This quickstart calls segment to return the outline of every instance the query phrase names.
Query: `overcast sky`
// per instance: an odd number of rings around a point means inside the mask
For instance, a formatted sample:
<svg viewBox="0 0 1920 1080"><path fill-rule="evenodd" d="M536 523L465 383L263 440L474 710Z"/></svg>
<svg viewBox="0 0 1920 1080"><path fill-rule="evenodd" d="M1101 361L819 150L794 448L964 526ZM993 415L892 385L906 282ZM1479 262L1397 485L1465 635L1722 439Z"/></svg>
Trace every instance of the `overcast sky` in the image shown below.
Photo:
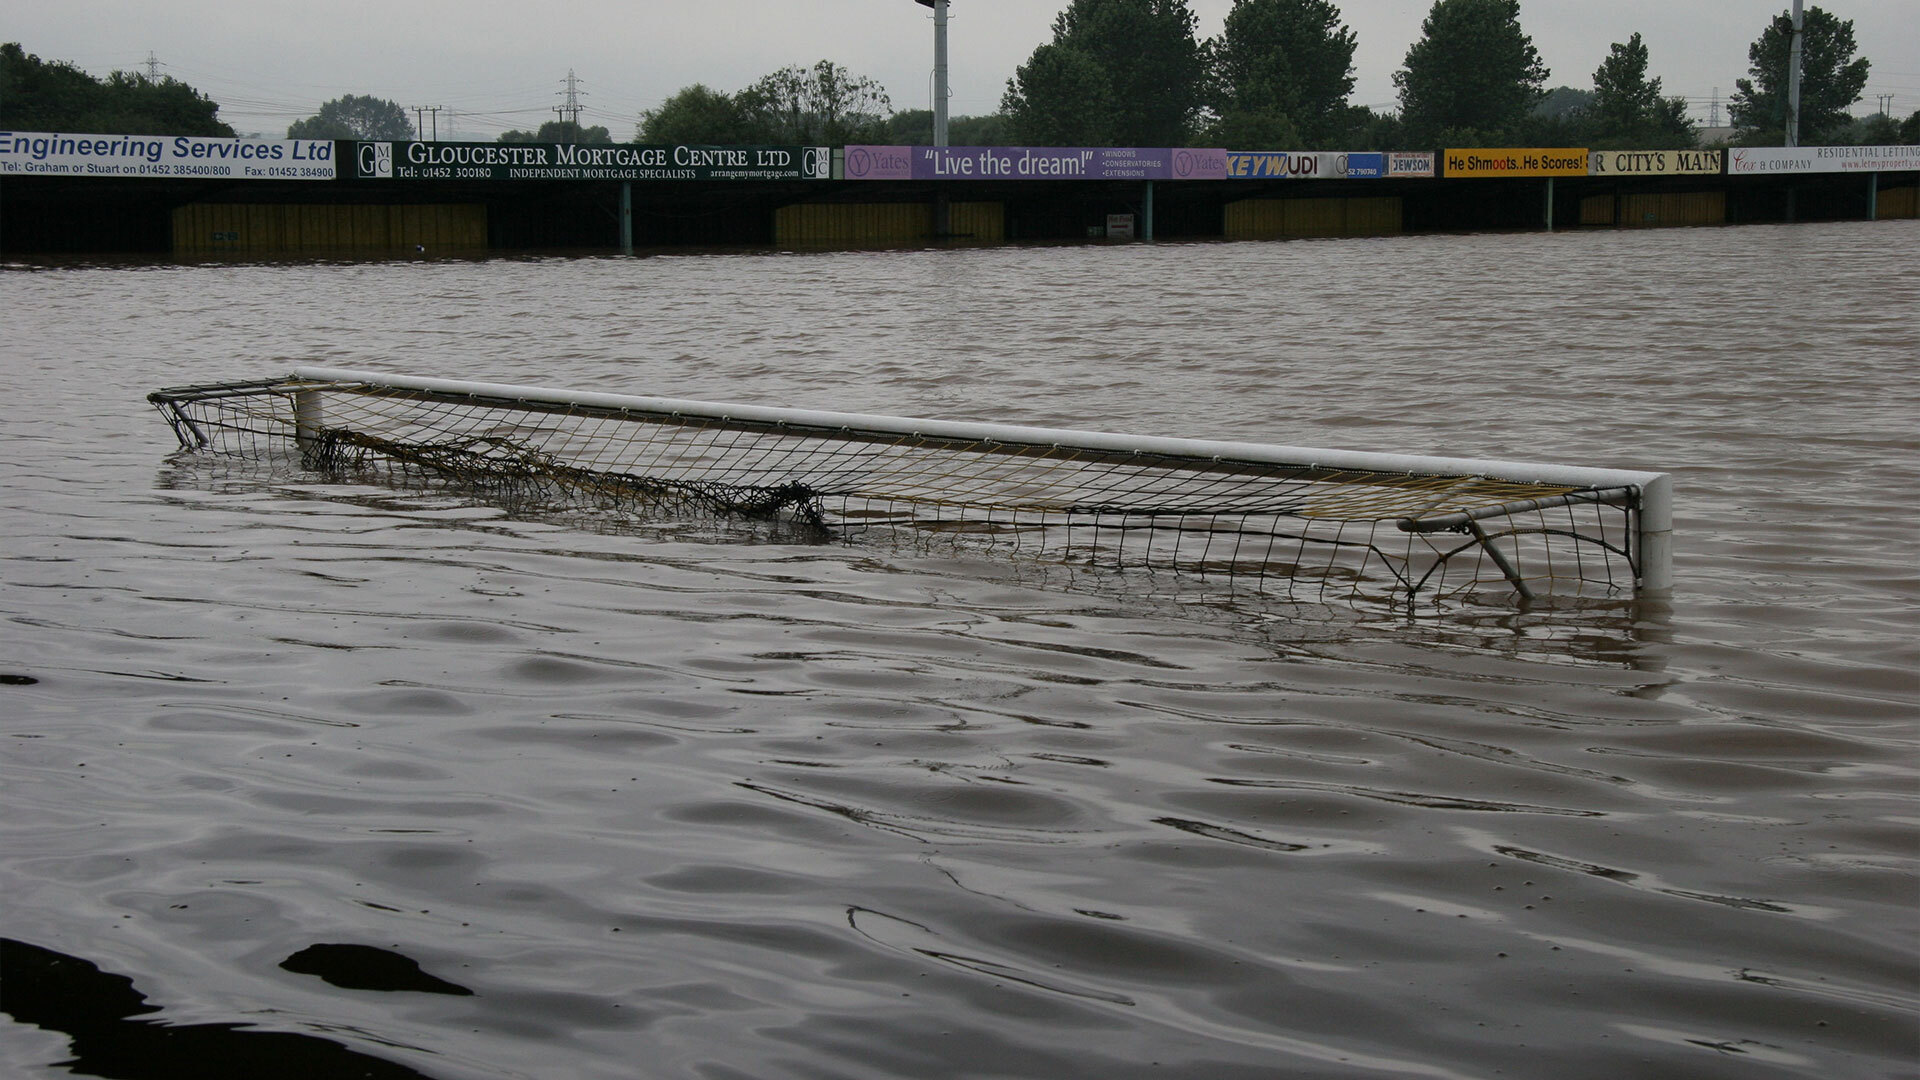
<svg viewBox="0 0 1920 1080"><path fill-rule="evenodd" d="M144 69L148 60L222 104L221 117L239 132L284 136L287 125L342 94L368 94L413 107L438 105L439 137L489 140L507 128L537 129L563 101L569 69L577 76L583 123L605 125L616 139L632 139L637 114L693 82L732 92L783 66L828 59L884 85L896 110L931 107L932 12L910 0L167 0L18 0L0 20L0 40L16 41L43 60L70 62L93 75ZM1688 97L1695 118L1705 123L1716 88L1722 105L1748 67L1747 47L1787 4L1779 0L1522 0L1521 20L1551 71L1550 84L1587 89L1610 44L1641 32L1666 93ZM950 51L953 116L994 112L1010 75L1049 34L1067 0L951 0ZM1920 9L1915 0L1831 0L1826 9L1854 22L1856 40L1873 69L1859 113L1879 111L1878 95L1892 95L1891 112L1900 119L1920 108ZM1420 33L1432 0L1345 0L1338 5L1358 38L1354 103L1389 109L1397 104L1391 77ZM1202 37L1217 35L1233 0L1189 0Z"/></svg>

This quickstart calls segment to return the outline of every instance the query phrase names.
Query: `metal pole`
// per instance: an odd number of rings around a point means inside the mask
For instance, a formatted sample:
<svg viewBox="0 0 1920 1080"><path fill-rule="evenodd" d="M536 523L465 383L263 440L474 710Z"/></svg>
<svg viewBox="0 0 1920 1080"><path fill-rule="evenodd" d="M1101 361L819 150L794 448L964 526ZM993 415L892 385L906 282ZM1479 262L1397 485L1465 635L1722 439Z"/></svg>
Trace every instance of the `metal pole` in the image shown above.
<svg viewBox="0 0 1920 1080"><path fill-rule="evenodd" d="M1154 183L1151 179L1145 182L1143 200L1142 225L1140 239L1150 241L1154 240Z"/></svg>
<svg viewBox="0 0 1920 1080"><path fill-rule="evenodd" d="M1548 232L1553 232L1555 227L1554 214L1555 178L1550 176L1546 180L1545 207L1545 227Z"/></svg>
<svg viewBox="0 0 1920 1080"><path fill-rule="evenodd" d="M629 255L633 254L633 236L632 185L631 181L623 181L621 188L619 221L620 247L622 254Z"/></svg>
<svg viewBox="0 0 1920 1080"><path fill-rule="evenodd" d="M1792 32L1789 56L1788 111L1785 143L1787 147L1799 147L1804 20L1802 8L1803 0L1792 0Z"/></svg>
<svg viewBox="0 0 1920 1080"><path fill-rule="evenodd" d="M948 53L947 36L949 0L933 0L935 34L933 109L934 117L933 146L944 147L949 146L948 111L949 86L948 81Z"/></svg>
<svg viewBox="0 0 1920 1080"><path fill-rule="evenodd" d="M1877 181L1878 175L1877 173L1869 173L1868 210L1868 221L1877 221Z"/></svg>

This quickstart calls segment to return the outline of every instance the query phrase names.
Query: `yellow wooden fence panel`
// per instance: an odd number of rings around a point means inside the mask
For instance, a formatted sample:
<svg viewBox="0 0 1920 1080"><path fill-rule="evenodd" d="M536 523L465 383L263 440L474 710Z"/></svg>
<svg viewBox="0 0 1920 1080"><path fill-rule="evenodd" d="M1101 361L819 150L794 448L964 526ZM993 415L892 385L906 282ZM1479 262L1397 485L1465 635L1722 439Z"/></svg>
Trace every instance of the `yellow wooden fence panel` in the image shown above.
<svg viewBox="0 0 1920 1080"><path fill-rule="evenodd" d="M1228 204L1224 209L1223 232L1228 239L1265 239L1392 235L1403 230L1402 203L1398 197L1250 199Z"/></svg>
<svg viewBox="0 0 1920 1080"><path fill-rule="evenodd" d="M1875 203L1876 217L1882 219L1905 219L1920 218L1920 187L1906 186L1907 187L1880 189L1877 193Z"/></svg>
<svg viewBox="0 0 1920 1080"><path fill-rule="evenodd" d="M775 244L802 246L858 246L927 243L936 239L933 204L908 202L876 204L792 204L775 211L774 238ZM980 242L1000 242L1005 236L1004 205L998 202L949 204L948 231L952 236Z"/></svg>
<svg viewBox="0 0 1920 1080"><path fill-rule="evenodd" d="M487 245L487 207L476 204L364 205L191 204L176 208L173 214L173 250L178 254L380 254L424 248L431 252L484 250Z"/></svg>

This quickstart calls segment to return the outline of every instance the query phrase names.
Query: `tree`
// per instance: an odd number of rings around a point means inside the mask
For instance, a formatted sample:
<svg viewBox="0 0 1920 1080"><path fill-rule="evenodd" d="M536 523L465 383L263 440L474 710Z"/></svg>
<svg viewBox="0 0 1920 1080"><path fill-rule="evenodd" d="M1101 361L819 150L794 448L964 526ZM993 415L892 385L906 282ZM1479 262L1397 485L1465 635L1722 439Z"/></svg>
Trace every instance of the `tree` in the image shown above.
<svg viewBox="0 0 1920 1080"><path fill-rule="evenodd" d="M1400 96L1402 120L1410 140L1428 145L1470 145L1475 141L1500 141L1521 124L1541 97L1548 73L1530 39L1519 27L1519 0L1436 0L1423 26L1423 36L1409 49L1402 69L1392 76Z"/></svg>
<svg viewBox="0 0 1920 1080"><path fill-rule="evenodd" d="M1074 0L1053 21L1053 41L1040 45L1009 82L1001 104L1018 141L1033 145L1186 146L1201 110L1206 67L1201 46L1194 36L1196 19L1185 0Z"/></svg>
<svg viewBox="0 0 1920 1080"><path fill-rule="evenodd" d="M993 146L1006 145L1008 141L1007 119L998 113L981 116L955 116L949 118L949 144L956 146ZM887 140L889 145L931 145L933 134L933 114L931 110L915 109L895 113L889 122Z"/></svg>
<svg viewBox="0 0 1920 1080"><path fill-rule="evenodd" d="M218 105L190 86L166 75L154 80L134 73L114 72L104 80L97 80L67 63L47 63L25 52L17 42L0 45L0 127L16 130L82 133L232 137L235 131L217 119Z"/></svg>
<svg viewBox="0 0 1920 1080"><path fill-rule="evenodd" d="M287 137L291 139L347 139L377 141L386 140L409 140L415 137L414 125L400 105L391 101L368 96L346 95L323 104L315 115L295 122L288 129Z"/></svg>
<svg viewBox="0 0 1920 1080"><path fill-rule="evenodd" d="M637 141L648 144L707 145L749 144L766 141L755 126L754 119L736 96L713 90L703 84L694 84L678 91L655 109L642 112L636 134Z"/></svg>
<svg viewBox="0 0 1920 1080"><path fill-rule="evenodd" d="M606 144L610 144L612 140L610 130L600 125L583 127L575 122L561 121L547 121L535 132L520 130L510 130L501 134L496 141L501 143Z"/></svg>
<svg viewBox="0 0 1920 1080"><path fill-rule="evenodd" d="M1085 53L1053 42L1038 46L1025 65L1018 68L1003 97L1002 112L1007 115L1017 143L1028 145L1093 146L1116 144L1111 85L1099 63Z"/></svg>
<svg viewBox="0 0 1920 1080"><path fill-rule="evenodd" d="M1855 117L1847 124L1832 131L1835 143L1842 145L1899 145L1903 143L1901 136L1901 123L1886 114L1875 113L1865 117Z"/></svg>
<svg viewBox="0 0 1920 1080"><path fill-rule="evenodd" d="M869 77L853 75L845 68L822 59L810 68L791 66L771 73L737 95L738 102L756 129L764 133L769 142L791 145L838 145L882 142L892 105L883 87Z"/></svg>
<svg viewBox="0 0 1920 1080"><path fill-rule="evenodd" d="M1800 143L1811 144L1851 121L1847 110L1860 99L1871 65L1865 57L1854 59L1855 45L1852 20L1841 20L1816 6L1804 12L1799 130ZM1793 34L1791 14L1782 12L1749 47L1751 79L1739 78L1729 106L1737 140L1750 144L1785 143L1790 51Z"/></svg>
<svg viewBox="0 0 1920 1080"><path fill-rule="evenodd" d="M1646 78L1650 54L1636 31L1626 43L1614 43L1608 56L1594 74L1594 92L1586 113L1593 130L1589 141L1600 148L1675 149L1697 145L1697 128L1687 116L1685 98L1663 96L1660 78Z"/></svg>
<svg viewBox="0 0 1920 1080"><path fill-rule="evenodd" d="M1358 40L1351 29L1341 24L1341 11L1329 0L1235 0L1219 38L1209 43L1214 79L1212 106L1220 120L1215 130L1271 139L1295 128L1294 143L1237 141L1229 136L1223 146L1329 148L1346 124L1347 101L1354 87L1353 58Z"/></svg>
<svg viewBox="0 0 1920 1080"><path fill-rule="evenodd" d="M1918 110L1901 123L1899 141L1899 145L1920 145L1920 110Z"/></svg>

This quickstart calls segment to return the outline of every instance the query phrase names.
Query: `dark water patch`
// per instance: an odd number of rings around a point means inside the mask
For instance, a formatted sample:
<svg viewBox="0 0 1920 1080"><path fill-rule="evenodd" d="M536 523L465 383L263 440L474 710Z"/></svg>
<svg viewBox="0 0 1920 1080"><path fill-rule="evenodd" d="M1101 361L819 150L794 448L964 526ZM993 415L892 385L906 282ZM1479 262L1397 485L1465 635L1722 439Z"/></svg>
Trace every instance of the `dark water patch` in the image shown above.
<svg viewBox="0 0 1920 1080"><path fill-rule="evenodd" d="M157 1019L136 1019L162 1010L133 988L132 978L102 970L92 962L11 938L0 940L0 966L6 973L0 984L0 1010L20 1022L67 1035L72 1058L54 1065L78 1074L125 1080L182 1080L209 1076L210 1069L232 1076L295 1076L317 1080L418 1080L428 1075L396 1062L358 1051L336 1041L305 1034L256 1030L244 1023L204 1023L169 1025Z"/></svg>
<svg viewBox="0 0 1920 1080"><path fill-rule="evenodd" d="M317 976L333 986L347 989L386 992L411 992L471 996L474 991L425 972L417 961L395 950L359 944L321 943L307 946L279 963L279 967L292 972Z"/></svg>

